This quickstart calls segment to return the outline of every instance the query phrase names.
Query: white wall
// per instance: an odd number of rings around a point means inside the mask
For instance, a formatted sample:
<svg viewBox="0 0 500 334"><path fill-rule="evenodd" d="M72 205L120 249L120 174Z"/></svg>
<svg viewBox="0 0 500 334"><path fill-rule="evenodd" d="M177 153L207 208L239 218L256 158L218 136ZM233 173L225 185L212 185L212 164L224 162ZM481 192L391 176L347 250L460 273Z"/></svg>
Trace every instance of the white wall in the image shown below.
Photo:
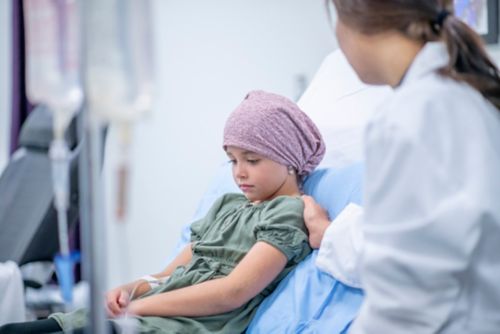
<svg viewBox="0 0 500 334"><path fill-rule="evenodd" d="M155 4L155 20L158 94L155 108L147 119L137 126L134 137L131 220L128 227L129 243L128 273L118 271L119 264L116 259L122 249L117 242L117 231L112 227L109 233L110 238L108 260L110 266L108 284L113 284L162 269L179 238L181 226L189 220L220 163L226 160L221 147L223 125L227 116L251 89L263 89L279 93L295 99L300 93L298 75L310 79L326 55L335 48L334 36L326 17L322 0L233 0L191 1L157 0ZM108 147L111 157L116 150L112 131ZM106 168L108 186L112 186L111 167L108 160ZM108 192L108 203L113 194Z"/></svg>
<svg viewBox="0 0 500 334"><path fill-rule="evenodd" d="M11 17L11 0L0 0L0 174L3 169L7 161L9 151L10 131L11 85Z"/></svg>

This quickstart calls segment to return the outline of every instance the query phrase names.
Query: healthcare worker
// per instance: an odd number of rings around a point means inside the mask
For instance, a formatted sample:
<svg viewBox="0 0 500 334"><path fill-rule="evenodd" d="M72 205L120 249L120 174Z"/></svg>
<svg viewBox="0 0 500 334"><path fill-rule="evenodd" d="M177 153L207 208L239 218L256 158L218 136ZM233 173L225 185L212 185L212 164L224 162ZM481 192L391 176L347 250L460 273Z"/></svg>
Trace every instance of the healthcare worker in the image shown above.
<svg viewBox="0 0 500 334"><path fill-rule="evenodd" d="M453 0L333 0L338 15L336 33L340 47L362 81L369 84L390 84L395 92L372 118L365 132L365 146L364 213L359 215L360 208L350 206L330 226L324 211L309 197L305 197L305 218L309 228L311 245L317 247L321 244L318 264L345 283L363 286L366 296L358 316L351 328L352 333L500 333L500 72L487 55L478 35L453 15Z"/></svg>

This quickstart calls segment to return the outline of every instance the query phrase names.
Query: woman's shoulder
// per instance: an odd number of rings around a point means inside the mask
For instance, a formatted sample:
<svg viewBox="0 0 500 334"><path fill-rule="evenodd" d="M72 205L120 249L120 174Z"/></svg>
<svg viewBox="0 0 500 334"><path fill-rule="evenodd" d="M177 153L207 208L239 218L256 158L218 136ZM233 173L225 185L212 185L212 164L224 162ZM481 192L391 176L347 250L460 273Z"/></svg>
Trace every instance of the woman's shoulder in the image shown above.
<svg viewBox="0 0 500 334"><path fill-rule="evenodd" d="M388 130L392 133L403 133L410 138L421 139L423 133L433 132L448 133L475 124L482 125L485 119L496 115L495 107L490 103L476 90L467 84L443 76L437 73L433 73L396 89L392 97L387 100L385 104L381 106L369 124L368 129L375 126L379 128Z"/></svg>
<svg viewBox="0 0 500 334"><path fill-rule="evenodd" d="M488 108L491 104L483 97L481 93L467 83L457 81L449 77L434 72L410 83L402 86L396 89L395 93L390 101L389 105L398 109L402 106L415 112L419 111L425 115L427 111L432 110L434 113L437 109L442 113L451 113L455 116L465 113L470 114L470 108L481 109Z"/></svg>

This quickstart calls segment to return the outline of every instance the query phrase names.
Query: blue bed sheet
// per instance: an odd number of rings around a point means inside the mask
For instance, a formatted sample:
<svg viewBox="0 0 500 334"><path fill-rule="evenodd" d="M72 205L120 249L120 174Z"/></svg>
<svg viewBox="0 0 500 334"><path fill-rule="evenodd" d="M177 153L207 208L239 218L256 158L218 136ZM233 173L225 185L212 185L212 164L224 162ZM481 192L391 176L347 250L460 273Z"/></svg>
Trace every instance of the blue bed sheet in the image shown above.
<svg viewBox="0 0 500 334"><path fill-rule="evenodd" d="M283 333L346 333L359 308L363 298L363 294L361 290L346 286L327 274L317 269L314 263L318 251L315 251L282 281L274 292L264 300L258 309L256 314L247 330L247 333L256 334Z"/></svg>

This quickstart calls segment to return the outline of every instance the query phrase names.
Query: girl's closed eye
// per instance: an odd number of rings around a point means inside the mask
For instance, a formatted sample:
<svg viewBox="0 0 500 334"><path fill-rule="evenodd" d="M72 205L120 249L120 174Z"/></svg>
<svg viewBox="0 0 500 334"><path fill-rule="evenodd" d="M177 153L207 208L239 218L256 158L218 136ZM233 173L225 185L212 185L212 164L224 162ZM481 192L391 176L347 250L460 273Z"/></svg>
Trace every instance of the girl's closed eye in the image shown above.
<svg viewBox="0 0 500 334"><path fill-rule="evenodd" d="M247 162L253 165L254 165L258 164L261 160L262 159L247 159Z"/></svg>

